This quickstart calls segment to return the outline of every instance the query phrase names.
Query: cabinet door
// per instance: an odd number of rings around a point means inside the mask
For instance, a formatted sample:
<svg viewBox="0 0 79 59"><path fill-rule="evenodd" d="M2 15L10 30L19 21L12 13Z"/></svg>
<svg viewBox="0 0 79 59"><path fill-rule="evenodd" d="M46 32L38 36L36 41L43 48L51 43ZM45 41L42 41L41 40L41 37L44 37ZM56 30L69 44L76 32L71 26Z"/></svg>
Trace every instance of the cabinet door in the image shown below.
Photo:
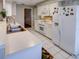
<svg viewBox="0 0 79 59"><path fill-rule="evenodd" d="M37 20L35 20L35 30L38 31L39 31L39 21Z"/></svg>
<svg viewBox="0 0 79 59"><path fill-rule="evenodd" d="M52 28L52 24L45 24L45 35L51 39L52 39L53 36L52 31L53 33Z"/></svg>
<svg viewBox="0 0 79 59"><path fill-rule="evenodd" d="M72 7L71 7L66 7L66 11L67 9L68 8L71 10L73 8L73 11L74 15L65 16L61 17L61 23L62 21L61 26L61 42L60 40L61 45L60 46L64 49L70 53L73 53L74 55L75 43L75 25L76 17L75 16L76 8ZM69 13L71 13L70 11Z"/></svg>
<svg viewBox="0 0 79 59"><path fill-rule="evenodd" d="M38 6L37 9L37 15L40 16L42 15L43 9L45 7L41 6Z"/></svg>
<svg viewBox="0 0 79 59"><path fill-rule="evenodd" d="M58 6L58 2L51 4L49 4L50 16L53 16L54 8L57 8Z"/></svg>
<svg viewBox="0 0 79 59"><path fill-rule="evenodd" d="M53 16L54 8L53 4L50 4L49 6L50 16Z"/></svg>
<svg viewBox="0 0 79 59"><path fill-rule="evenodd" d="M41 26L39 25L43 23L42 20L35 20L35 29L36 31L40 31L40 28L39 27Z"/></svg>
<svg viewBox="0 0 79 59"><path fill-rule="evenodd" d="M53 33L52 31L53 35L53 42L58 45L60 44L60 32L58 26L55 26L55 22L54 21L52 25L52 29Z"/></svg>
<svg viewBox="0 0 79 59"><path fill-rule="evenodd" d="M43 5L45 6L38 6L37 11L38 11L38 15L41 16L48 16L49 14L49 6L47 5Z"/></svg>
<svg viewBox="0 0 79 59"><path fill-rule="evenodd" d="M43 16L49 16L49 6L47 5L45 5L42 13Z"/></svg>

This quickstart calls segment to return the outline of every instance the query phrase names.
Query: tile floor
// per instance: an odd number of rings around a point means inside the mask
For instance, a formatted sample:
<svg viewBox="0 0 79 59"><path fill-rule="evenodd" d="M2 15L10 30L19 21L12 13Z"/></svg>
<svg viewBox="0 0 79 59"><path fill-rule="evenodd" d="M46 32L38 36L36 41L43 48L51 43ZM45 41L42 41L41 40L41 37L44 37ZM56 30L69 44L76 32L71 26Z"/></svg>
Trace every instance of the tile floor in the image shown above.
<svg viewBox="0 0 79 59"><path fill-rule="evenodd" d="M31 33L38 37L42 42L44 42L43 46L46 50L47 48L47 50L50 54L54 56L54 59L76 59L74 57L69 55L54 45L52 41L42 35L31 29L28 29Z"/></svg>

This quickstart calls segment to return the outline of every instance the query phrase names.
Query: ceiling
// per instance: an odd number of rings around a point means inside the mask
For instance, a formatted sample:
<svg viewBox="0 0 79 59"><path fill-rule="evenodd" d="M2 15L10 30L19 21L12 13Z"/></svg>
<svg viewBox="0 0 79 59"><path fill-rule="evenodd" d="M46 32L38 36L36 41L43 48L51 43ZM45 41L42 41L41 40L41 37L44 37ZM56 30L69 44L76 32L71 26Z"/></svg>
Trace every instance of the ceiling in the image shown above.
<svg viewBox="0 0 79 59"><path fill-rule="evenodd" d="M9 2L17 2L15 3L20 4L31 5L35 5L41 2L45 1L47 0L6 0Z"/></svg>
<svg viewBox="0 0 79 59"><path fill-rule="evenodd" d="M33 6L41 2L48 1L50 0L5 0L9 2L14 2L18 4L23 4L31 6ZM76 1L74 0L51 0L54 1Z"/></svg>

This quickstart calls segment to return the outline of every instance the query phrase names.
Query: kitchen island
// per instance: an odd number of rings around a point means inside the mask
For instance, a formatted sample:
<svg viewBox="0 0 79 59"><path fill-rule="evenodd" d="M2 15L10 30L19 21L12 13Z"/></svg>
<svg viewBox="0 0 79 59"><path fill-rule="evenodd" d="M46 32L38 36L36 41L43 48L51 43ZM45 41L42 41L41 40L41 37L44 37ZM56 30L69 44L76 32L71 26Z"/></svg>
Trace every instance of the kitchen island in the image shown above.
<svg viewBox="0 0 79 59"><path fill-rule="evenodd" d="M35 36L27 30L25 31L19 32L8 34L7 33L7 38L8 38L6 42L7 43L6 48L6 52L7 58L5 59L21 59L19 58L24 59L41 59L42 53L42 44L40 40Z"/></svg>
<svg viewBox="0 0 79 59"><path fill-rule="evenodd" d="M0 46L1 49L0 50L1 51L0 54L1 55L0 58L1 59L4 57L6 58L4 59L41 59L42 51L42 44L40 40L35 36L33 35L35 34L33 34L26 29L24 28L24 31L15 32L9 33L7 33L7 26L6 21L2 21L4 22L0 22L0 41L4 43L5 44L4 48L5 46L5 55L4 53L4 49L2 48L1 47L3 46ZM23 26L19 25L22 27L23 29Z"/></svg>

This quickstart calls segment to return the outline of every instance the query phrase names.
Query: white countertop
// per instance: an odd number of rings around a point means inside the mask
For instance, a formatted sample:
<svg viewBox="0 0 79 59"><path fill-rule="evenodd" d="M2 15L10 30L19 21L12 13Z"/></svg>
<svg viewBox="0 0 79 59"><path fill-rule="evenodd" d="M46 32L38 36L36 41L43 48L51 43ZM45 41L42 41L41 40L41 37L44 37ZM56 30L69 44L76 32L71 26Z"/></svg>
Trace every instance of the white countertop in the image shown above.
<svg viewBox="0 0 79 59"><path fill-rule="evenodd" d="M6 54L11 54L11 53L14 53L24 49L32 48L34 46L41 44L41 41L36 36L34 36L34 34L31 33L30 31L27 30L26 31L22 31L22 32L16 32L16 33L6 34L6 27L7 26L5 21L2 21L0 22L0 31L1 31L0 36L2 38L0 40L1 41L5 43L6 46ZM2 43L0 43L0 45L2 45ZM5 32L5 33L2 33ZM4 38L6 38L4 39ZM5 35L4 34L5 34ZM5 35L6 35L6 36ZM5 37L4 37L5 36ZM2 40L1 40L2 39Z"/></svg>
<svg viewBox="0 0 79 59"><path fill-rule="evenodd" d="M23 32L20 32L9 34L6 36L8 37L7 42L7 54L9 54L17 52L26 48L30 48L39 44L41 44L41 41L35 36L33 35L35 34L33 34L27 30Z"/></svg>

